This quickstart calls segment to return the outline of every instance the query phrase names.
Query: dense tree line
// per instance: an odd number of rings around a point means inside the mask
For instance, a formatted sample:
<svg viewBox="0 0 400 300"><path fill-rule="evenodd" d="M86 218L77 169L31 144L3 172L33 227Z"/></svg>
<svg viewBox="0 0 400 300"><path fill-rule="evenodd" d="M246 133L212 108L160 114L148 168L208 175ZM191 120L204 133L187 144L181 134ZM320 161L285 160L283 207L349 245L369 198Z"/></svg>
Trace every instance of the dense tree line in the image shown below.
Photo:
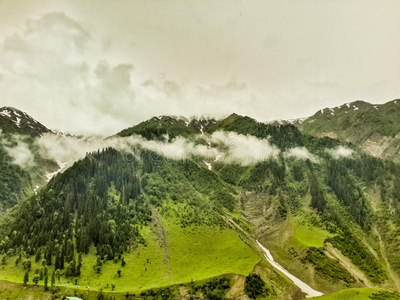
<svg viewBox="0 0 400 300"><path fill-rule="evenodd" d="M140 135L149 140L165 140L165 137L167 134L170 140L175 137L180 136L186 137L197 132L196 129L185 125L183 121L179 122L172 117L166 116L162 116L160 119L155 117L149 120L143 122L135 126L126 129L117 134L122 137L134 135Z"/></svg>
<svg viewBox="0 0 400 300"><path fill-rule="evenodd" d="M265 295L268 291L263 280L261 279L260 275L254 273L247 276L246 275L245 284L245 288L244 290L248 297L252 299L256 299L260 297Z"/></svg>
<svg viewBox="0 0 400 300"><path fill-rule="evenodd" d="M180 210L181 220L186 220L184 226L201 222L211 225L223 224L218 212L223 207L233 210L235 198L231 194L231 189L215 175L211 176L193 161L187 161L176 164L163 159L158 163L154 163L155 154L141 149L131 150L136 151L128 160L125 154L110 148L89 155L55 178L39 194L26 199L9 217L7 224L1 227L3 233L0 245L0 251L14 255L23 253L29 257L34 255L36 262L43 258L47 266L54 265L56 270L66 270L65 276L79 276L82 263L82 254L87 254L93 244L100 260L119 258L129 248L135 248L138 243L146 243L140 233L140 226L145 225L151 220L151 206L161 207L164 202L172 201L185 205L186 209ZM199 218L199 214L207 216L205 219Z"/></svg>

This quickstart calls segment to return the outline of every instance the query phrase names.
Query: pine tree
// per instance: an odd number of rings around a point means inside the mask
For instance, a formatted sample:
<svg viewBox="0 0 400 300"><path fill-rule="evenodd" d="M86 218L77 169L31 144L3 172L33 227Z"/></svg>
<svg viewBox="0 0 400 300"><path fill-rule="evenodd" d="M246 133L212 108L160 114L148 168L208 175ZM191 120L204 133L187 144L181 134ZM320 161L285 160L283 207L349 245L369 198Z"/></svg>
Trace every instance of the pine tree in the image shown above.
<svg viewBox="0 0 400 300"><path fill-rule="evenodd" d="M324 212L326 205L326 200L324 196L323 192L319 185L317 178L314 173L311 173L310 178L310 186L311 202L311 206L317 209L320 213Z"/></svg>
<svg viewBox="0 0 400 300"><path fill-rule="evenodd" d="M56 254L55 263L55 270L60 269L61 264L60 259L61 261L61 256L60 258L61 254L59 252L57 256Z"/></svg>
<svg viewBox="0 0 400 300"><path fill-rule="evenodd" d="M52 264L52 257L50 249L48 249L46 253L46 258L45 256L46 260L46 264L47 266L51 266Z"/></svg>
<svg viewBox="0 0 400 300"><path fill-rule="evenodd" d="M79 253L78 262L78 264L76 270L76 276L80 276L81 272L82 262L82 253Z"/></svg>
<svg viewBox="0 0 400 300"><path fill-rule="evenodd" d="M60 269L62 270L63 268L64 270L65 256L63 252L61 252L59 263L60 263L59 268Z"/></svg>
<svg viewBox="0 0 400 300"><path fill-rule="evenodd" d="M39 274L35 274L32 280L33 281L36 286L40 280L40 275Z"/></svg>
<svg viewBox="0 0 400 300"><path fill-rule="evenodd" d="M44 279L44 288L47 292L48 288L48 276L46 275Z"/></svg>
<svg viewBox="0 0 400 300"><path fill-rule="evenodd" d="M53 271L51 279L51 288L53 289L55 285L55 271Z"/></svg>
<svg viewBox="0 0 400 300"><path fill-rule="evenodd" d="M60 282L61 274L60 270L58 268L55 272L55 276L57 277L58 281L59 282Z"/></svg>
<svg viewBox="0 0 400 300"><path fill-rule="evenodd" d="M39 262L41 258L41 249L40 248L36 251L35 262Z"/></svg>
<svg viewBox="0 0 400 300"><path fill-rule="evenodd" d="M27 284L29 281L29 275L28 271L27 271L24 276L23 284L26 285L27 285Z"/></svg>
<svg viewBox="0 0 400 300"><path fill-rule="evenodd" d="M32 270L31 269L32 263L31 265L31 260L27 260L26 264L27 266L28 271Z"/></svg>
<svg viewBox="0 0 400 300"><path fill-rule="evenodd" d="M123 267L127 264L126 263L124 259L124 257L122 257L121 264L122 268Z"/></svg>

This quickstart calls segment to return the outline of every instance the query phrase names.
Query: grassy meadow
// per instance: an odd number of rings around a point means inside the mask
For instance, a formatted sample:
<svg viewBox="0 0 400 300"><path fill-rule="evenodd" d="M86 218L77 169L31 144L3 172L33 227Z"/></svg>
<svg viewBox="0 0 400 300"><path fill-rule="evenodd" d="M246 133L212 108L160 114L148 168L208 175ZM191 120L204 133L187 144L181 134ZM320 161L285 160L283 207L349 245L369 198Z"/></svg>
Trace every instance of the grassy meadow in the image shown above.
<svg viewBox="0 0 400 300"><path fill-rule="evenodd" d="M83 256L83 265L80 278L75 283L75 278L66 278L62 275L60 281L56 280L56 285L60 287L95 290L101 289L105 292L125 292L138 293L144 290L205 279L229 273L244 275L248 275L262 258L257 252L243 242L235 231L207 225L193 226L182 228L170 219L162 219L165 235L164 239L159 237L155 226L147 226L142 228L141 233L146 241L146 245L141 245L133 251L124 254L125 266L121 266L121 260L103 262L100 274L95 270L96 260L95 249L91 248L90 253ZM15 257L8 257L0 273L0 280L21 284L26 271L21 264L15 265ZM35 258L31 257L32 267L29 273L29 284L33 285L32 280L36 270L42 267L41 262L35 264ZM47 273L52 274L54 267L50 266ZM45 281L41 280L38 285L43 285ZM118 270L121 270L121 276L118 276Z"/></svg>

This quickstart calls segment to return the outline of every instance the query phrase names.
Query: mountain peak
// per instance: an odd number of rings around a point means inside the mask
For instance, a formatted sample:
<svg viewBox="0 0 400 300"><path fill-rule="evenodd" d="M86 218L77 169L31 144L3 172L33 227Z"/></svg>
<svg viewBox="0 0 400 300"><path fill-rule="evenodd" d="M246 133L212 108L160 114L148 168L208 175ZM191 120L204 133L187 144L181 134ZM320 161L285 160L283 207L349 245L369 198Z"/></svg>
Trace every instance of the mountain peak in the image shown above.
<svg viewBox="0 0 400 300"><path fill-rule="evenodd" d="M0 127L3 131L8 132L15 132L27 134L34 136L39 136L44 133L51 132L49 129L26 113L20 110L10 106L5 106L0 109Z"/></svg>

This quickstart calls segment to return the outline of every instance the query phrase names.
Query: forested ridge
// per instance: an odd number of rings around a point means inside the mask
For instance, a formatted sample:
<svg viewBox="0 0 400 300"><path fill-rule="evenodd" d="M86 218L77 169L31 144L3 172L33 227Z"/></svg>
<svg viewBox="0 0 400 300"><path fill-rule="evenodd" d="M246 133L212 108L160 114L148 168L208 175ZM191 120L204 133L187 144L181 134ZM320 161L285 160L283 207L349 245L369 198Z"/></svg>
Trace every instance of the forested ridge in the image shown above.
<svg viewBox="0 0 400 300"><path fill-rule="evenodd" d="M31 195L19 204L2 220L0 230L0 250L7 264L13 263L30 272L29 262L43 262L38 274L51 267L55 276L66 278L80 278L83 258L94 251L97 260L92 267L100 274L106 261L115 261L125 266L124 256L150 244L150 240L143 229L151 227L157 212L165 220L169 220L183 230L195 227L209 226L217 231L232 228L229 218L245 231L260 234L259 223L251 223L245 200L248 196L260 199L258 211L267 210L262 222L268 224L263 231L300 219L311 228L327 232L320 246L282 246L292 260L307 268L311 265L324 280L343 286L356 286L361 284L345 267L326 253L328 244L335 247L355 265L373 284L389 286L391 278L384 259L371 250L378 242L375 231L382 232L380 237L387 248L387 259L394 272L400 272L398 260L400 217L400 166L394 162L373 157L362 152L356 146L333 139L313 137L301 132L293 125L269 125L257 122L250 118L233 115L223 120L190 125L172 118L154 118L122 132L120 136L141 135L147 139L171 142L174 137L181 136L198 144L206 144L203 134L199 134L199 124L205 135L218 131L234 132L267 140L281 150L280 155L252 164L229 163L223 160L213 161L211 171L203 164L204 157L190 156L181 161L172 160L152 151L137 147L124 151L108 148L91 153L54 178L36 195ZM304 149L316 159L284 155L292 148ZM329 151L340 146L352 150L351 156L336 158ZM272 293L272 289L262 287L262 293ZM247 243L246 238L238 231L238 235ZM21 172L20 176L29 176Z"/></svg>

